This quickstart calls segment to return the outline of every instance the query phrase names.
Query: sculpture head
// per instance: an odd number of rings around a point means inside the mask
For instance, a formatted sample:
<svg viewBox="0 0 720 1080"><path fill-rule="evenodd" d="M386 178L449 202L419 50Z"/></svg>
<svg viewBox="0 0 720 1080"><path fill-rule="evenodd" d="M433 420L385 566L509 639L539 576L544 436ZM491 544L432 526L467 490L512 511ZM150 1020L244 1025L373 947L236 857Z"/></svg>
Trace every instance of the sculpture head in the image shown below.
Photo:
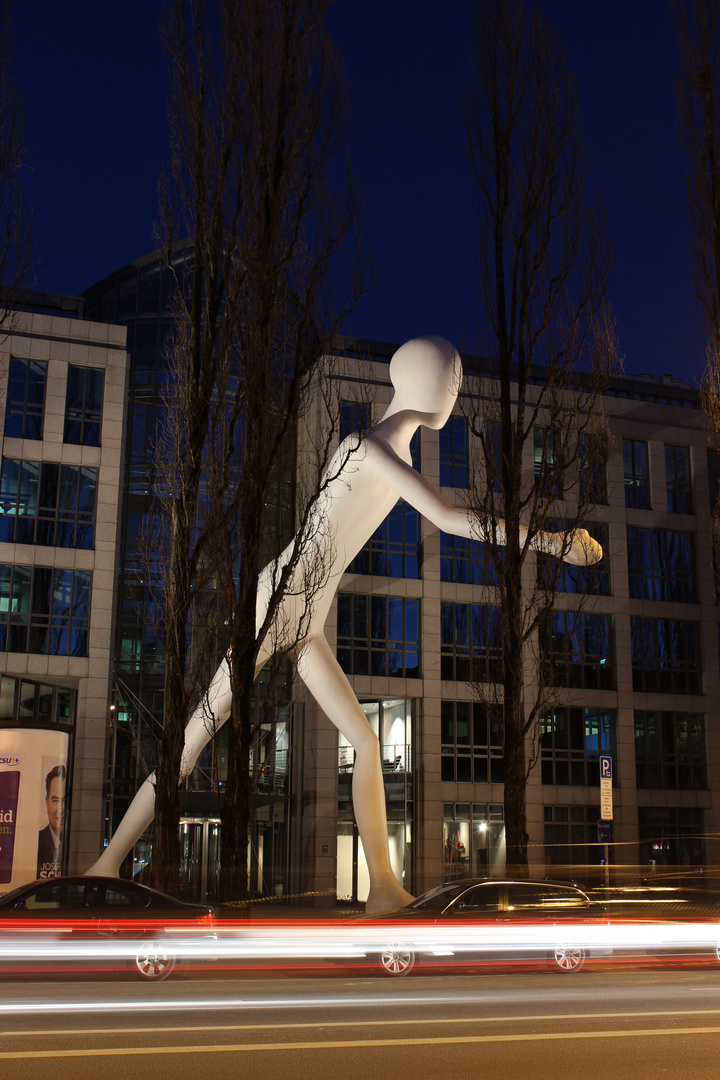
<svg viewBox="0 0 720 1080"><path fill-rule="evenodd" d="M423 425L433 428L441 428L449 418L458 395L462 379L462 366L459 354L449 341L439 336L425 336L413 339L402 345L392 356L389 367L391 381L395 389L393 410L406 409L424 414Z"/></svg>

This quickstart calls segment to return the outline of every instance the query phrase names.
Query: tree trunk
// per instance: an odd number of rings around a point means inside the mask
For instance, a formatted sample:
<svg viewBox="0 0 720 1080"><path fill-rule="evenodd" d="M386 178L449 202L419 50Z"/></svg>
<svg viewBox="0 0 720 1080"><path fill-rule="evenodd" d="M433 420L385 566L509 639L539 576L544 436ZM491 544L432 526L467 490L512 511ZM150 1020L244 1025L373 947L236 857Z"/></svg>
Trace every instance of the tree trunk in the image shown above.
<svg viewBox="0 0 720 1080"><path fill-rule="evenodd" d="M220 885L220 895L223 902L247 899L250 893L248 869L248 849L253 821L251 760L253 693L253 666L243 672L239 655L234 655L232 662L233 702L228 745L228 770L221 816L222 831Z"/></svg>

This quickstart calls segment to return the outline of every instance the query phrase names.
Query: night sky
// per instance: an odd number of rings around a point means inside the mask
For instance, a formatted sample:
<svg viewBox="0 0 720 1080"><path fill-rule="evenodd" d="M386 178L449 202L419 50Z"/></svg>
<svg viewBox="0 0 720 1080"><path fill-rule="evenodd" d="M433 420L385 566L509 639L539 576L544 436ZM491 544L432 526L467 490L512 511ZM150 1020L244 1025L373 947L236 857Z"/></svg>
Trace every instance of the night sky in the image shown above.
<svg viewBox="0 0 720 1080"><path fill-rule="evenodd" d="M473 190L465 155L459 105L466 73L473 0L442 4L428 0L340 0L331 17L331 29L348 60L352 100L351 151L359 167L365 203L363 233L380 274L380 284L360 302L344 329L361 337L397 342L422 333L439 333L474 352L477 307L472 278ZM26 187L41 229L42 289L73 294L151 250L157 179L167 157L165 77L157 30L163 0L124 0L118 4L75 0L69 4L39 0L15 3L15 69L25 101L28 151ZM704 367L704 344L695 320L686 236L683 166L676 133L674 90L676 51L662 0L541 0L540 5L559 33L578 83L583 111L583 135L593 157L593 180L607 206L609 227L619 252L611 296L628 373L669 373L695 385Z"/></svg>

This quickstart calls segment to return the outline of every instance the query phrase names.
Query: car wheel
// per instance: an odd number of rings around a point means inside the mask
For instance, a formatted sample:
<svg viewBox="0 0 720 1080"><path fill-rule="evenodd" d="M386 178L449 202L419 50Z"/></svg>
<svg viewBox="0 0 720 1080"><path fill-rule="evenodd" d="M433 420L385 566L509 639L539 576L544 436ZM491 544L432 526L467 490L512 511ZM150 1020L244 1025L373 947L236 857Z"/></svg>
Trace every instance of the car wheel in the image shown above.
<svg viewBox="0 0 720 1080"><path fill-rule="evenodd" d="M551 962L557 970L568 973L574 972L580 970L584 964L586 955L584 949L576 945L568 944L556 946L551 956Z"/></svg>
<svg viewBox="0 0 720 1080"><path fill-rule="evenodd" d="M161 981L169 977L175 968L176 964L176 957L166 949L161 941L148 941L143 944L136 954L135 961L137 973L143 978L154 981Z"/></svg>
<svg viewBox="0 0 720 1080"><path fill-rule="evenodd" d="M392 944L385 947L380 956L381 967L386 974L393 976L406 976L412 969L415 962L415 953L403 944Z"/></svg>

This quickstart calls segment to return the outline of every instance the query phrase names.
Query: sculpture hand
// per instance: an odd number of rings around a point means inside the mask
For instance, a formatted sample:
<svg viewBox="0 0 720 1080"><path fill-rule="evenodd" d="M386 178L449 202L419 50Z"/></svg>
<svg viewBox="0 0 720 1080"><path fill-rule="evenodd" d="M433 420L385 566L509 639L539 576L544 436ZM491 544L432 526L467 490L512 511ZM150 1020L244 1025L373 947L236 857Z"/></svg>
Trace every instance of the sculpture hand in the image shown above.
<svg viewBox="0 0 720 1080"><path fill-rule="evenodd" d="M590 536L586 529L577 529L563 538L565 546L569 543L569 548L562 556L564 560L574 565L583 566L590 566L600 561L603 556L603 550L600 544Z"/></svg>

